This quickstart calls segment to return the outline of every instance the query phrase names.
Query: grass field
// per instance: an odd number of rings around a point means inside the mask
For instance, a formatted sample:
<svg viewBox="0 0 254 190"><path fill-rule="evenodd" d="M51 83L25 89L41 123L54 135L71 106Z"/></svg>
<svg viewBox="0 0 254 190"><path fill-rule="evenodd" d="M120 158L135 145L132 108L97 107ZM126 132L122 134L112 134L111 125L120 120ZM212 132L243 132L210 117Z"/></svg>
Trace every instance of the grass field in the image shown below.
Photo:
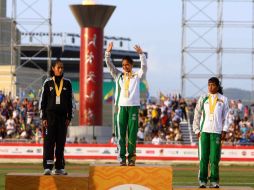
<svg viewBox="0 0 254 190"><path fill-rule="evenodd" d="M220 166L220 178L221 178L220 182L221 186L243 186L254 187L254 166L245 166L232 165L228 166ZM174 173L173 176L173 186L197 186L197 177L198 167L196 164L184 165L179 164L177 165L172 165ZM5 163L0 163L0 190L5 190L5 175L10 172L25 173L42 173L42 168L41 164L27 164ZM81 173L88 174L88 164L74 164L66 163L66 170L70 173Z"/></svg>

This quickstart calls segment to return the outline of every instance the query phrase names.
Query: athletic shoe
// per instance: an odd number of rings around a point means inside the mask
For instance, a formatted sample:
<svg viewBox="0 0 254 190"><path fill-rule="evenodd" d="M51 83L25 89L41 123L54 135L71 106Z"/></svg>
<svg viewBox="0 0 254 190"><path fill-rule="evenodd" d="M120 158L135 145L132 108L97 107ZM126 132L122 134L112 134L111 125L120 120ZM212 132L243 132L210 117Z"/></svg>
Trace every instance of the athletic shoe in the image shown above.
<svg viewBox="0 0 254 190"><path fill-rule="evenodd" d="M63 169L55 169L54 174L57 175L67 175L68 173Z"/></svg>
<svg viewBox="0 0 254 190"><path fill-rule="evenodd" d="M128 166L135 166L135 161L129 161Z"/></svg>
<svg viewBox="0 0 254 190"><path fill-rule="evenodd" d="M199 184L199 188L206 188L206 183L204 182L200 182Z"/></svg>
<svg viewBox="0 0 254 190"><path fill-rule="evenodd" d="M49 169L45 169L43 174L46 175L51 175L52 173L53 172Z"/></svg>
<svg viewBox="0 0 254 190"><path fill-rule="evenodd" d="M216 182L211 182L210 187L211 188L219 188L219 184Z"/></svg>
<svg viewBox="0 0 254 190"><path fill-rule="evenodd" d="M126 161L121 161L120 164L120 166L127 166Z"/></svg>

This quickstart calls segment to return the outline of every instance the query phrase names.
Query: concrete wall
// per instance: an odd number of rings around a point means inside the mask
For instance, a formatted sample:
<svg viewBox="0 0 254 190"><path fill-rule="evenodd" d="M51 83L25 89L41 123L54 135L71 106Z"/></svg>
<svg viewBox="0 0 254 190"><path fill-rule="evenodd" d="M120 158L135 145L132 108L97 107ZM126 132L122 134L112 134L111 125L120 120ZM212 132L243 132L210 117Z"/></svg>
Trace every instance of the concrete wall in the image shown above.
<svg viewBox="0 0 254 190"><path fill-rule="evenodd" d="M68 129L68 136L67 141L74 141L75 138L82 139L84 136L87 142L92 142L93 136L96 136L97 140L97 143L104 143L109 142L110 139L112 135L112 128L107 126L84 126L80 127L76 126L70 126Z"/></svg>
<svg viewBox="0 0 254 190"><path fill-rule="evenodd" d="M26 89L27 85L28 84L32 84L32 88L35 89L36 95L41 87L43 82L43 78L39 78L45 74L41 71L37 69L27 68L23 67L19 68L16 72L16 76L12 74L15 70L17 66L5 65L0 65L0 90L1 90L6 94L7 94L12 91L12 96L21 95L19 92L21 92L26 91L28 94L30 89Z"/></svg>
<svg viewBox="0 0 254 190"><path fill-rule="evenodd" d="M0 0L0 17L6 17L6 0Z"/></svg>
<svg viewBox="0 0 254 190"><path fill-rule="evenodd" d="M32 68L22 67L17 70L16 71L17 80L16 82L17 90L17 94L18 94L25 91L27 95L30 91L32 88L37 96L38 94L38 93L41 88L44 81L46 77L46 73L38 69ZM28 84L32 85L28 88L27 88L28 86ZM31 87L31 89L29 88Z"/></svg>
<svg viewBox="0 0 254 190"><path fill-rule="evenodd" d="M0 65L0 90L2 90L5 94L9 94L9 92L13 92L16 91L16 85L14 84L16 80L16 77L14 76L12 76L12 71L15 70L15 66L11 67L13 66L7 65ZM14 96L17 95L12 93L13 97Z"/></svg>
<svg viewBox="0 0 254 190"><path fill-rule="evenodd" d="M12 24L10 19L5 18L1 18L0 23L0 65L10 65L11 63L11 30Z"/></svg>

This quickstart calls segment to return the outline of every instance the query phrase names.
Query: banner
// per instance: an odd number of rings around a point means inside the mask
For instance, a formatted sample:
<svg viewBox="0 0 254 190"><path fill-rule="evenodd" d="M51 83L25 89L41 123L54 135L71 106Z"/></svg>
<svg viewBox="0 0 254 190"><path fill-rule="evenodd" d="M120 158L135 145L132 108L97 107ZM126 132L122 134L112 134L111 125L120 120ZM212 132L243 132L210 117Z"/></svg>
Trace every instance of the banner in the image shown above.
<svg viewBox="0 0 254 190"><path fill-rule="evenodd" d="M198 151L197 146L183 145L158 145L160 146L152 145L137 145L137 156L138 160L163 160L180 161L184 160L188 161L198 161ZM116 160L117 155L117 151L116 146L108 144L95 144L97 145L89 144L67 144L65 148L65 159L112 159ZM0 144L0 158L42 158L43 148L41 144L17 144L12 143L8 144ZM222 161L254 161L254 146L239 146L235 147L231 146L226 146L222 148L221 158L222 156Z"/></svg>

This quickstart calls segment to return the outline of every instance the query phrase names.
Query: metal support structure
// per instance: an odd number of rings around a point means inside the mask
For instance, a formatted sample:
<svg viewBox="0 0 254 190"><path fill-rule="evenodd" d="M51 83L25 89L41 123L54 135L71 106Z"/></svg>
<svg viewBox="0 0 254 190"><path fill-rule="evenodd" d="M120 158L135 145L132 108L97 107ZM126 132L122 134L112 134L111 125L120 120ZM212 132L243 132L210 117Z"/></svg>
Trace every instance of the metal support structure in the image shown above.
<svg viewBox="0 0 254 190"><path fill-rule="evenodd" d="M12 21L11 32L11 40L10 44L11 56L11 90L12 94L16 96L16 89L17 91L16 84L16 75L15 71L16 67L17 63L16 65L18 59L17 58L18 53L18 49L15 47L18 42L16 42L20 39L17 36L16 23L13 19ZM12 19L14 15L15 17L16 15L16 1L13 1L13 5L12 7L14 11L12 13Z"/></svg>
<svg viewBox="0 0 254 190"><path fill-rule="evenodd" d="M251 85L250 89L252 92L251 100L254 100L253 90L254 92L254 7L254 0L182 0L182 41L181 64L181 92L184 97L194 97L207 90L207 79L213 76L216 76L222 80L225 88L225 80L237 80L241 79L250 81ZM232 29L248 30L253 34L249 37L252 41L252 46L246 47L244 42L240 42L236 45L231 45L234 43L229 43L228 35L225 30L234 30ZM231 6L233 5L237 7L240 2L242 6L252 4L251 13L253 17L248 20L241 16L240 10L231 10ZM248 72L241 72L243 67L250 67L242 60L236 60L237 64L233 66L228 66L230 62L224 58L228 56L245 56L245 60L249 62L251 66L248 70ZM241 17L240 19L235 19L235 11L239 11L238 17ZM236 40L240 36L234 36L231 40ZM240 34L247 36L248 32ZM231 14L226 15L227 9ZM235 73L230 73L227 71L235 71ZM243 65L244 62L247 66Z"/></svg>
<svg viewBox="0 0 254 190"><path fill-rule="evenodd" d="M27 0L12 0L12 18L14 25L15 29L13 34L14 36L19 35L18 40L12 42L12 49L21 52L20 50L24 47L30 46L36 47L36 52L33 53L33 55L21 55L24 57L31 57L28 61L21 64L18 60L12 59L12 65L16 67L14 67L13 76L16 76L16 82L14 82L19 89L16 89L22 92L27 92L31 89L33 89L34 81L42 80L43 77L46 77L47 73L34 62L32 58L36 58L41 52L47 52L47 71L50 71L51 59L52 31L52 0L48 0L48 3L45 3L45 0L36 0L32 2ZM27 63L31 63L38 69L37 78L32 77L26 81L18 80L20 74L21 76L25 68ZM48 40L44 41L37 36L29 35L29 39L28 36L21 35L21 32L25 32L30 34L34 34L38 31L45 31L46 29L48 32ZM12 39L18 39L13 37L12 37Z"/></svg>
<svg viewBox="0 0 254 190"><path fill-rule="evenodd" d="M52 52L51 48L52 44L52 18L51 20L52 16L52 0L49 0L48 5L49 6L48 9L49 10L48 15L48 22L49 26L48 29L49 33L48 44L47 48L48 54L48 61L47 70L48 74L49 74L51 67L50 69L51 65L51 60Z"/></svg>
<svg viewBox="0 0 254 190"><path fill-rule="evenodd" d="M80 34L76 33L58 32L52 32L51 34L47 32L39 31L41 32L31 32L33 33L25 32L21 32L22 38L32 38L34 37L39 38L43 41L45 41L49 40L49 35L51 35L52 36L51 41L52 45L57 46L57 45L66 46L64 45L73 46L80 46ZM108 36L104 36L103 43L104 48L107 47L108 41L114 41L114 49L125 50L125 51L131 49L129 48L131 40L131 39L126 37Z"/></svg>
<svg viewBox="0 0 254 190"><path fill-rule="evenodd" d="M252 73L254 74L254 0L252 0L252 22L253 20L252 24L251 29L252 27L252 57L251 55L252 61ZM253 78L254 80L254 76L253 74L252 76L252 82L251 86L252 84L251 98L252 102L254 99L254 82Z"/></svg>
<svg viewBox="0 0 254 190"><path fill-rule="evenodd" d="M217 3L217 35L217 52L216 50L217 58L217 71L216 73L218 78L222 80L222 57L223 53L222 48L222 44L223 38L222 40L223 30L223 24L222 20L223 8L223 0L219 0Z"/></svg>

